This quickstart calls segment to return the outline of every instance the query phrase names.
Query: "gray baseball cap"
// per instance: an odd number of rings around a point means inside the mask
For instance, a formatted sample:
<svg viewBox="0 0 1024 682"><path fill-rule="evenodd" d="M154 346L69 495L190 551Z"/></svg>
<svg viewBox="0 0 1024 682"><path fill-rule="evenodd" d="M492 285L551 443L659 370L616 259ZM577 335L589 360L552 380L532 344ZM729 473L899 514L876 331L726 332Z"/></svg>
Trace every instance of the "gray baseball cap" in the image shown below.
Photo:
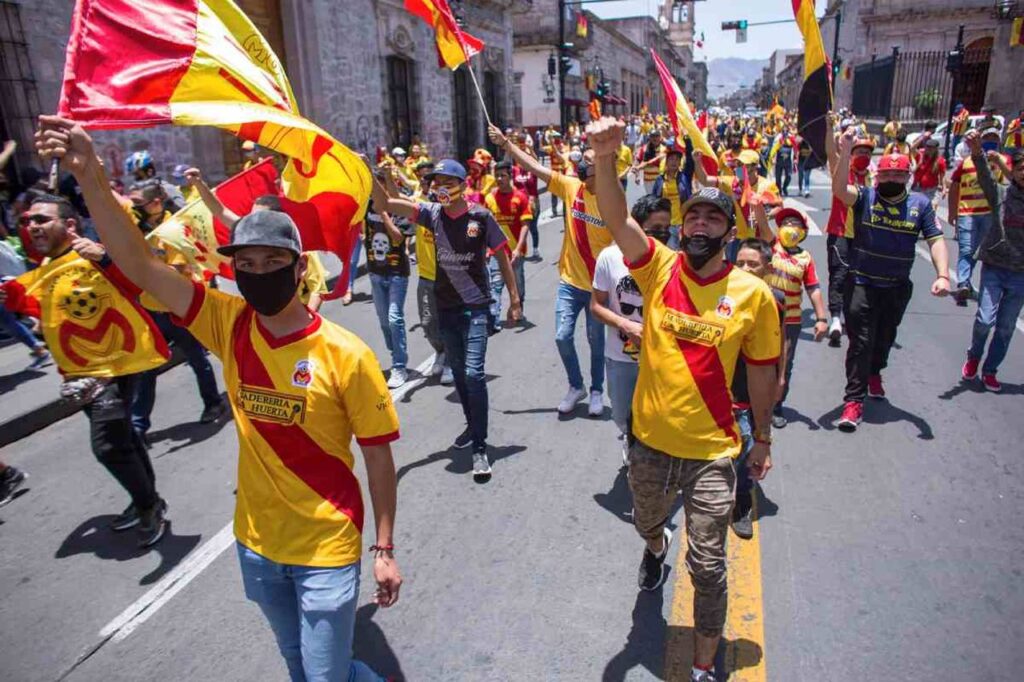
<svg viewBox="0 0 1024 682"><path fill-rule="evenodd" d="M711 187L707 187L701 189L693 194L682 206L682 213L684 217L691 207L697 204L709 204L719 209L726 217L730 226L735 224L734 203L732 197L717 188Z"/></svg>
<svg viewBox="0 0 1024 682"><path fill-rule="evenodd" d="M303 252L299 231L291 217L282 212L271 210L261 210L250 213L239 220L232 231L230 243L217 249L221 255L231 257L240 249L253 246L274 247L289 250L298 256Z"/></svg>

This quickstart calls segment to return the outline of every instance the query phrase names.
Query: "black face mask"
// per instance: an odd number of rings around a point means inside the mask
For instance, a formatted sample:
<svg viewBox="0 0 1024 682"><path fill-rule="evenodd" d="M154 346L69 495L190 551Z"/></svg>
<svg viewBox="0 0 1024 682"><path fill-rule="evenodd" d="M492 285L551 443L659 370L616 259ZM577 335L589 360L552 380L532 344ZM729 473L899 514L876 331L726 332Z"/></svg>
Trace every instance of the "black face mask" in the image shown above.
<svg viewBox="0 0 1024 682"><path fill-rule="evenodd" d="M897 182L879 182L877 185L877 190L880 196L888 200L894 200L899 198L906 190L905 184Z"/></svg>
<svg viewBox="0 0 1024 682"><path fill-rule="evenodd" d="M712 237L704 235L682 236L681 241L682 251L686 254L688 262L693 270L699 270L721 251L725 238L724 234L717 237Z"/></svg>
<svg viewBox="0 0 1024 682"><path fill-rule="evenodd" d="M243 298L260 314L267 316L274 316L283 310L293 298L298 286L296 275L295 262L291 264L270 272L262 273L252 273L239 270L235 271L236 283Z"/></svg>
<svg viewBox="0 0 1024 682"><path fill-rule="evenodd" d="M586 162L580 162L577 166L577 172L579 181L585 181L589 177L591 169L590 165Z"/></svg>
<svg viewBox="0 0 1024 682"><path fill-rule="evenodd" d="M646 233L651 237L657 241L663 244L667 244L671 234L669 230L653 230Z"/></svg>

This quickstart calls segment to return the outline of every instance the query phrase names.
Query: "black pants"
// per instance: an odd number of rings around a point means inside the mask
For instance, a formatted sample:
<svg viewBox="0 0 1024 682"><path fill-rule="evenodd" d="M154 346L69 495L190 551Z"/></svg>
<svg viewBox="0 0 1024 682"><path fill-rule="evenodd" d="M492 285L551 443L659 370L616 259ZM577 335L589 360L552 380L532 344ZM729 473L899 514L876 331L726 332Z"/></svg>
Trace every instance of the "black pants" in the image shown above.
<svg viewBox="0 0 1024 682"><path fill-rule="evenodd" d="M801 324L784 324L784 341L786 345L787 352L786 363L784 370L785 384L781 398L776 403L774 409L774 414L782 414L782 407L789 393L794 363L797 344L801 331Z"/></svg>
<svg viewBox="0 0 1024 682"><path fill-rule="evenodd" d="M827 238L828 292L828 306L831 317L836 318L842 313L845 307L844 302L844 297L846 293L846 281L849 268L851 239L830 234Z"/></svg>
<svg viewBox="0 0 1024 682"><path fill-rule="evenodd" d="M847 384L844 401L863 402L867 392L867 383L869 376L879 374L887 365L888 357L897 335L897 330L912 295L912 283L908 282L892 287L880 287L856 284L850 279L848 285L849 294L845 315L849 344L846 359Z"/></svg>
<svg viewBox="0 0 1024 682"><path fill-rule="evenodd" d="M132 423L131 408L138 375L133 375L114 379L95 400L84 409L90 423L90 435L92 450L97 459L126 490L137 509L150 509L159 499L155 486L155 474L148 454Z"/></svg>
<svg viewBox="0 0 1024 682"><path fill-rule="evenodd" d="M779 152L777 156L775 164L775 181L783 196L788 196L788 190L791 180L792 170L792 157L790 153Z"/></svg>

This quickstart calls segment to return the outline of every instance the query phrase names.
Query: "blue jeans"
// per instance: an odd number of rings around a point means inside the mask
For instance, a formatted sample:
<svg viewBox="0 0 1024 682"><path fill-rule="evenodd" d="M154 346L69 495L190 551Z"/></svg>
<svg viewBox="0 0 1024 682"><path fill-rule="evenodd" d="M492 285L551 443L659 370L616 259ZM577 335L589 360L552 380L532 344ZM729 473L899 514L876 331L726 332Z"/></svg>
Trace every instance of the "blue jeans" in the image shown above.
<svg viewBox="0 0 1024 682"><path fill-rule="evenodd" d="M360 255L363 244L363 240L360 238L355 240L355 243L351 254L349 276L349 291L351 291L356 279L356 274L360 258Z"/></svg>
<svg viewBox="0 0 1024 682"><path fill-rule="evenodd" d="M979 300L979 305L973 328L972 344L967 354L972 358L981 360L990 329L996 327L982 367L982 374L992 374L996 373L1008 350L1019 314L1024 306L1024 272L1017 272L983 263L981 267L981 278Z"/></svg>
<svg viewBox="0 0 1024 682"><path fill-rule="evenodd" d="M613 421L623 434L628 434L632 400L638 377L639 363L634 361L626 362L605 357L608 385L608 393L610 398Z"/></svg>
<svg viewBox="0 0 1024 682"><path fill-rule="evenodd" d="M384 682L382 678L363 663L352 659L352 647L360 578L358 562L337 568L321 568L276 563L236 543L246 597L260 607L272 628L292 682Z"/></svg>
<svg viewBox="0 0 1024 682"><path fill-rule="evenodd" d="M589 306L591 293L560 281L558 286L556 300L556 342L571 388L584 389L584 382L574 341L575 327L580 312L585 312L587 335L590 348L591 391L603 393L604 371L604 353L605 337L603 325L591 314Z"/></svg>
<svg viewBox="0 0 1024 682"><path fill-rule="evenodd" d="M490 307L492 322L496 328L500 328L502 317L501 300L504 287L504 281L498 259L491 255L487 264L490 282L492 301ZM525 282L524 257L519 257L511 264L523 310L525 310Z"/></svg>
<svg viewBox="0 0 1024 682"><path fill-rule="evenodd" d="M439 310L439 323L447 360L453 374L455 387L472 437L473 451L482 451L486 445L488 422L488 393L484 371L489 330L489 311L485 309L472 309L457 308Z"/></svg>
<svg viewBox="0 0 1024 682"><path fill-rule="evenodd" d="M221 399L217 384L215 373L207 356L206 350L192 334L185 329L172 323L166 313L151 312L151 316L160 331L168 342L181 349L195 375L200 395L206 408L210 407L219 403ZM132 423L136 430L144 434L151 428L151 416L155 403L158 371L154 369L140 374L137 383L135 397L132 404Z"/></svg>
<svg viewBox="0 0 1024 682"><path fill-rule="evenodd" d="M41 344L27 327L19 320L15 314L0 305L0 326L8 335L32 349L34 349Z"/></svg>
<svg viewBox="0 0 1024 682"><path fill-rule="evenodd" d="M529 227L529 232L531 239L533 249L537 250L539 246L539 231L538 227L540 210L539 198L537 198L533 217L530 222Z"/></svg>
<svg viewBox="0 0 1024 682"><path fill-rule="evenodd" d="M810 192L810 182L811 170L806 168L807 160L811 157L807 157L798 161L798 193Z"/></svg>
<svg viewBox="0 0 1024 682"><path fill-rule="evenodd" d="M958 217L957 224L958 258L957 263L957 283L959 289L972 288L971 279L975 263L974 255L992 223L992 214Z"/></svg>
<svg viewBox="0 0 1024 682"><path fill-rule="evenodd" d="M408 360L406 331L404 315L404 309L409 277L399 275L381 275L370 273L370 280L374 305L387 348L391 354L393 368L405 368Z"/></svg>
<svg viewBox="0 0 1024 682"><path fill-rule="evenodd" d="M741 452L735 463L737 482L736 489L737 495L749 495L753 487L753 483L747 465L747 458L754 445L753 435L752 412L748 407L744 409L735 409L734 412L742 441Z"/></svg>

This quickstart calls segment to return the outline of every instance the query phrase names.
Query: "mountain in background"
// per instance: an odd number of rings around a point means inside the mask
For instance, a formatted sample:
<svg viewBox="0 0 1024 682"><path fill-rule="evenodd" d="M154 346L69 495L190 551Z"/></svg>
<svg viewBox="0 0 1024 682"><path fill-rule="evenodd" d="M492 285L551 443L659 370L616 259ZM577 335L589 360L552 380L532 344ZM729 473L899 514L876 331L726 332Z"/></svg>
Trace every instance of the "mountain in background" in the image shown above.
<svg viewBox="0 0 1024 682"><path fill-rule="evenodd" d="M768 64L768 59L717 58L708 61L708 98L720 99L731 94L744 85L751 86L761 76L763 68Z"/></svg>

